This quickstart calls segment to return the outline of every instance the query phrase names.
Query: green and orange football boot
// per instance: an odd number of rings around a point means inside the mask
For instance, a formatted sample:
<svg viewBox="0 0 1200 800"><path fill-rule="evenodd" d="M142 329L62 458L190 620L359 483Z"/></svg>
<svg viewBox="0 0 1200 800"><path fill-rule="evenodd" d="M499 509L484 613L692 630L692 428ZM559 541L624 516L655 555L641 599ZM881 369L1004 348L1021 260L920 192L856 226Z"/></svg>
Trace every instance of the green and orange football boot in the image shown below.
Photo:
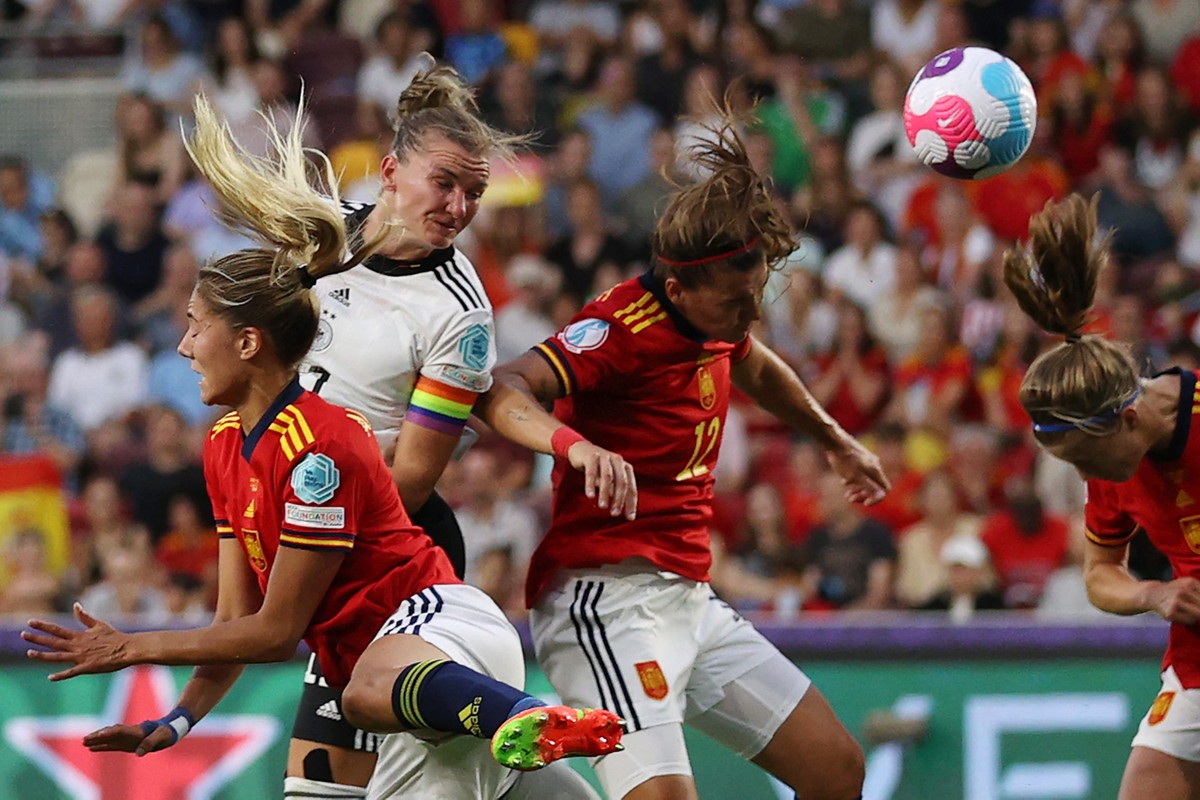
<svg viewBox="0 0 1200 800"><path fill-rule="evenodd" d="M561 758L573 756L600 756L624 749L620 742L624 732L623 721L616 715L604 709L580 709L567 706L541 706L522 711L506 720L496 731L491 740L492 753L497 762L512 769L523 771L537 770Z"/></svg>

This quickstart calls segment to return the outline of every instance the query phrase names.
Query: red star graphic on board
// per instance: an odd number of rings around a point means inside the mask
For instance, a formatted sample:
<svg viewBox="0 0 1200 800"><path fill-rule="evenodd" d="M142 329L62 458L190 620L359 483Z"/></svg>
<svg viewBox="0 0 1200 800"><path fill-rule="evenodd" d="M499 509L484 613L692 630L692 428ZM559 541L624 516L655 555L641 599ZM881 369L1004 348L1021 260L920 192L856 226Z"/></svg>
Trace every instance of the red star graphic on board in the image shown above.
<svg viewBox="0 0 1200 800"><path fill-rule="evenodd" d="M267 715L209 715L181 741L169 749L139 758L129 753L92 753L81 743L84 734L118 721L130 724L162 717L174 707L177 690L170 671L163 667L137 667L114 675L102 716L23 717L10 720L5 727L5 738L49 775L67 795L78 800L158 800L169 797L190 800L207 800L256 759L278 738L280 725L276 719Z"/></svg>

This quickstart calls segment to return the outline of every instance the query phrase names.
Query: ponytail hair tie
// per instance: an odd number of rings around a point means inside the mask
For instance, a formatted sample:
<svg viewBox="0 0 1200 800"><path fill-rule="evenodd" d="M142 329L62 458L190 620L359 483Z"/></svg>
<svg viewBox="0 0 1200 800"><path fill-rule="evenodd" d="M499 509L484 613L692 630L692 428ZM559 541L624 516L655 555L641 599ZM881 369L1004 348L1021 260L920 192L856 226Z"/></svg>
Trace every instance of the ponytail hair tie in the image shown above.
<svg viewBox="0 0 1200 800"><path fill-rule="evenodd" d="M307 266L301 266L297 268L297 272L300 284L307 289L314 288L317 278L309 272Z"/></svg>
<svg viewBox="0 0 1200 800"><path fill-rule="evenodd" d="M1075 332L1077 333L1072 333L1066 334L1065 339L1066 344L1074 344L1079 343L1082 339L1082 334Z"/></svg>

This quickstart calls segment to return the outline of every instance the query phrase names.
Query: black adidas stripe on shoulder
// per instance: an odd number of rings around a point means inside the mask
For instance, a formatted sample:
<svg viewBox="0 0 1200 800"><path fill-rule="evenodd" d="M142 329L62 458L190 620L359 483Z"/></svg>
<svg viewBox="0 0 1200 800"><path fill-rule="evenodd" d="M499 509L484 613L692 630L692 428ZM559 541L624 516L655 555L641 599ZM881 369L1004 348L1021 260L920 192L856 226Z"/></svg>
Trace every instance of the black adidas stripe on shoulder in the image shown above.
<svg viewBox="0 0 1200 800"><path fill-rule="evenodd" d="M447 261L434 269L433 274L438 281L456 300L465 312L474 309L483 309L484 305L477 294L463 275L455 271L453 261Z"/></svg>

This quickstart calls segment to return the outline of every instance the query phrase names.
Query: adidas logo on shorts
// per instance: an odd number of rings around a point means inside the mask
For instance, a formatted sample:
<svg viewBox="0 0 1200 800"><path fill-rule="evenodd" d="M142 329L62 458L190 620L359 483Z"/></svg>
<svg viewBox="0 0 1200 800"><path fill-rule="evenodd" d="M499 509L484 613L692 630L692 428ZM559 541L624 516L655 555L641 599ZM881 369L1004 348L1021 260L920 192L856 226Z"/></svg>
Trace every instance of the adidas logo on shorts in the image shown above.
<svg viewBox="0 0 1200 800"><path fill-rule="evenodd" d="M341 721L342 717L336 701L331 699L317 708L315 713L319 716L336 721Z"/></svg>

